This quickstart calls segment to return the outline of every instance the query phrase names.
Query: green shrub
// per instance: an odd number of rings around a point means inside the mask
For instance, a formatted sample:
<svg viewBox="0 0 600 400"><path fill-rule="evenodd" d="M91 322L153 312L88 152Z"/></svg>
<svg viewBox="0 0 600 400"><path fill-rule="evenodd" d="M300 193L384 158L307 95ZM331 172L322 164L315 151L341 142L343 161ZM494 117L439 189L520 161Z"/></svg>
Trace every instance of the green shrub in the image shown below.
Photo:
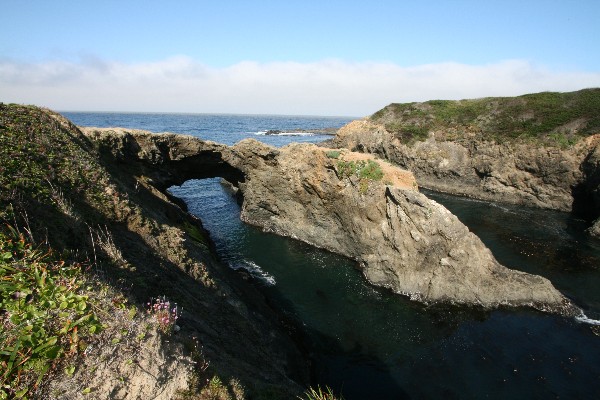
<svg viewBox="0 0 600 400"><path fill-rule="evenodd" d="M363 161L365 160L351 161L339 160L336 168L338 175L341 179L349 178L355 176L359 178L359 190L363 195L368 189L369 183L372 181L379 181L383 178L384 174L379 164L373 160Z"/></svg>
<svg viewBox="0 0 600 400"><path fill-rule="evenodd" d="M333 159L338 159L340 156L340 151L334 150L330 150L332 151L328 151L326 154L327 157Z"/></svg>
<svg viewBox="0 0 600 400"><path fill-rule="evenodd" d="M90 334L97 333L103 328L91 308L80 264L65 262L49 248L36 247L14 228L9 227L0 232L0 309L4 311L0 316L0 363L2 374L0 378L0 399L14 397L22 397L39 384L46 373L68 355L79 352L80 339Z"/></svg>
<svg viewBox="0 0 600 400"><path fill-rule="evenodd" d="M359 178L364 178L372 180L377 181L381 180L383 178L384 174L379 164L372 160L368 160L365 164L364 160L358 170L358 174Z"/></svg>

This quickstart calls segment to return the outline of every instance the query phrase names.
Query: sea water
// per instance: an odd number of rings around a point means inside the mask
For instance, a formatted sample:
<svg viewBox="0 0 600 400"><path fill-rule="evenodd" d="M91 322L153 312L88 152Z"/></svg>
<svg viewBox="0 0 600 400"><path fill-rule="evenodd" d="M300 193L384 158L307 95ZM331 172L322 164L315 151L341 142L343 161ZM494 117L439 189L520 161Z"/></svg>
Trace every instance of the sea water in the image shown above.
<svg viewBox="0 0 600 400"><path fill-rule="evenodd" d="M218 179L187 182L169 191L185 200L191 212L200 217L215 242L220 258L233 269L243 269L255 277L254 282L287 315L298 322L304 332L304 344L312 360L314 381L322 386L327 385L347 399L499 399L598 398L600 393L600 337L596 336L588 323L527 310L503 309L489 312L471 308L443 305L425 306L366 283L352 261L293 240L264 233L239 221L239 205ZM426 195L446 206L483 240L500 262L509 267L545 276L584 309L591 323L600 316L600 246L582 233L586 223L563 213L494 204L425 191ZM229 144L251 136L279 147L293 141L317 142L326 139L324 135L264 136L268 129L287 130L338 127L351 120L346 118L170 114L63 113L78 125L108 127L115 126L182 133Z"/></svg>

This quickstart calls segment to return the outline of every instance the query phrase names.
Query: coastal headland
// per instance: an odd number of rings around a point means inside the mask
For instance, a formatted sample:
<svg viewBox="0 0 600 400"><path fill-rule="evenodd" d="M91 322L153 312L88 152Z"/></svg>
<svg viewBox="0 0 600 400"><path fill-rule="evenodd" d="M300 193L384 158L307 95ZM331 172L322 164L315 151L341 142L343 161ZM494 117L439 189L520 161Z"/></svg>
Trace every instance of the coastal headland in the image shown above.
<svg viewBox="0 0 600 400"><path fill-rule="evenodd" d="M448 210L419 192L419 186L480 198L578 212L596 219L599 179L596 120L586 114L552 129L538 142L482 136L493 116L503 115L500 106L477 105L487 113L474 115L453 109L464 103L443 103L449 128L438 126L438 103L388 107L367 119L349 123L325 146L299 143L277 148L249 139L230 146L172 133L157 134L129 129L79 128L55 112L30 106L0 105L2 212L3 269L12 272L17 264L36 271L40 261L13 250L14 242L52 254L50 272L70 265L82 281L74 286L59 283L79 298L72 311L68 302L48 299L44 313L60 321L34 349L52 349L54 353L38 350L40 363L49 367L40 375L38 369L13 368L19 349L7 353L16 387L52 398L111 391L116 396L170 398L203 391L226 392L232 398L271 396L290 398L298 395L310 384L309 367L303 351L293 339L295 329L267 303L259 291L219 261L208 232L167 189L191 179L221 177L238 190L242 220L269 232L299 240L353 259L368 281L419 302L460 304L487 309L499 307L524 307L571 316L579 310L545 278L503 267L481 241ZM185 309L167 339L145 307L149 299L167 299ZM5 294L16 302L3 303L2 319L8 321L24 307L54 295L40 288L14 291ZM538 121L537 109L514 118L525 121ZM14 323L5 322L12 335L24 335ZM87 319L72 325L76 314ZM583 94L596 99L597 89Z"/></svg>

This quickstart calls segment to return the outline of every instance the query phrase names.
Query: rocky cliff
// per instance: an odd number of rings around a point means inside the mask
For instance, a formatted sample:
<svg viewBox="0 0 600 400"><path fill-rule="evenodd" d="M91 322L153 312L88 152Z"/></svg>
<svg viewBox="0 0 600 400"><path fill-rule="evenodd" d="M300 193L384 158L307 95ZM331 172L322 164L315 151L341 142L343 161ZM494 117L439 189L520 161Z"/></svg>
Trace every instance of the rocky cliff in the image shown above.
<svg viewBox="0 0 600 400"><path fill-rule="evenodd" d="M267 146L254 140L245 140L231 147L204 142L190 137L166 134L157 135L131 132L87 129L86 133L106 151L130 166L130 170L142 173L160 186L165 182L174 183L180 166L185 170L196 171L197 177L220 176L214 165L221 165L225 174L236 179L231 182L240 189L243 199L241 219L271 232L295 238L346 256L357 261L366 278L373 283L425 302L441 301L495 307L500 305L527 306L565 313L569 303L546 279L505 268L498 263L482 242L445 208L419 193L412 174L368 155L333 150L306 144L292 144L280 149ZM190 163L209 149L215 163L212 168L201 164L193 169Z"/></svg>
<svg viewBox="0 0 600 400"><path fill-rule="evenodd" d="M143 175L125 160L145 148L148 158L157 163L162 153L140 142L114 135L110 147L123 152L121 156L107 152L62 116L40 108L0 104L0 327L1 398L27 397L45 399L147 399L209 398L232 399L255 398L295 398L309 383L308 362L261 294L215 257L209 237L199 221L182 210L161 190L169 185L165 172ZM167 301L179 305L178 331L164 328L174 320L148 308L148 302L155 304L159 299ZM217 145L192 141L195 166L205 163L216 168L210 157ZM172 155L186 150L180 141L180 147L161 147ZM185 163L178 172L185 177ZM221 175L235 179L220 168Z"/></svg>
<svg viewBox="0 0 600 400"><path fill-rule="evenodd" d="M439 191L482 199L566 211L573 211L592 220L600 215L598 192L597 148L599 141L600 89L591 89L572 93L543 93L512 98L496 98L456 101L432 101L423 103L393 104L363 120L353 122L338 131L332 146L375 154L413 172L420 186Z"/></svg>

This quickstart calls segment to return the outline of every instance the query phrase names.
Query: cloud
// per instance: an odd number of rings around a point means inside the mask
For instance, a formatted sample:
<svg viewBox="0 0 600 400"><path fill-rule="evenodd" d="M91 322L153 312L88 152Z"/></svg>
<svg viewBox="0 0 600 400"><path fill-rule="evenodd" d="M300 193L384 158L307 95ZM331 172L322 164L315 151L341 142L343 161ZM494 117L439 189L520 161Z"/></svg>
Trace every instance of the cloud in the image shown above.
<svg viewBox="0 0 600 400"><path fill-rule="evenodd" d="M41 105L59 110L141 111L329 115L361 116L370 114L392 102L408 102L435 99L454 99L517 95L542 91L568 91L600 86L600 72L555 71L521 60L511 60L485 65L468 65L457 63L444 63L404 67L392 63L376 62L355 63L338 60L325 60L311 63L283 62L262 63L247 61L221 68L210 67L187 57L180 56L154 62L128 64L89 58L76 62L58 62L23 63L0 59L0 101Z"/></svg>

